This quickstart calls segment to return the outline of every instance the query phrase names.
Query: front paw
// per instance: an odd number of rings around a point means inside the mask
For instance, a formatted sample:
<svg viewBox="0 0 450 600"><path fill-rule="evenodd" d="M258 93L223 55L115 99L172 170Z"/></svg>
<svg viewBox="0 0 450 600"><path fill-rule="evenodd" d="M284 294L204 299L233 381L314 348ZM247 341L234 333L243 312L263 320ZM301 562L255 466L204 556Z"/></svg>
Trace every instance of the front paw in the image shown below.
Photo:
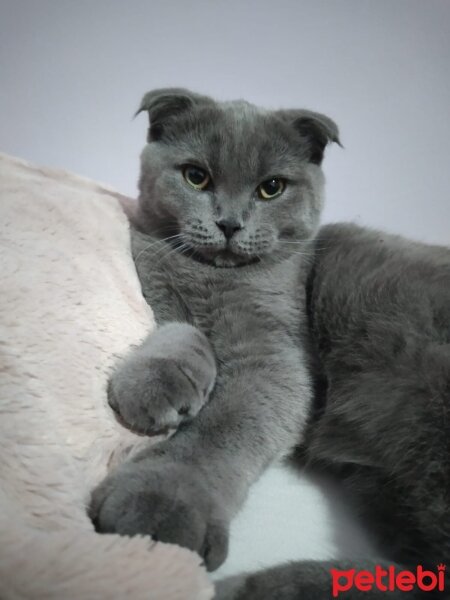
<svg viewBox="0 0 450 600"><path fill-rule="evenodd" d="M216 370L213 353L205 336L197 329L185 324L171 324L162 327L149 337L145 343L124 359L113 374L108 385L108 401L122 424L137 433L148 435L166 434L178 428L181 422L192 419L206 402L215 382Z"/></svg>
<svg viewBox="0 0 450 600"><path fill-rule="evenodd" d="M129 463L105 479L93 493L89 513L97 531L103 533L115 533L131 536L141 534L150 536L155 540L177 544L197 552L203 559L208 570L211 571L219 567L226 558L228 547L228 522L218 500L202 482L200 477L192 467L167 463L160 465L149 465L147 461L137 463Z"/></svg>

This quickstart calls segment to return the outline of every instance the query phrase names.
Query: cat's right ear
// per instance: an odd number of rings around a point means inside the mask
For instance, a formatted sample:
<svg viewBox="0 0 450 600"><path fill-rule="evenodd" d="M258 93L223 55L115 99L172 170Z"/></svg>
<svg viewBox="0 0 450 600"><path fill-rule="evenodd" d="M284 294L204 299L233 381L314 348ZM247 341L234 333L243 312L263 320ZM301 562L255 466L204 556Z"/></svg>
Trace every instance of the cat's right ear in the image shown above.
<svg viewBox="0 0 450 600"><path fill-rule="evenodd" d="M172 118L182 113L193 109L196 105L207 102L212 103L212 99L182 88L163 88L148 92L144 95L139 108L134 115L135 117L143 111L148 111L150 126L148 132L148 141L156 141L162 137L165 123Z"/></svg>
<svg viewBox="0 0 450 600"><path fill-rule="evenodd" d="M300 109L276 111L276 114L289 123L300 136L302 142L308 150L310 162L317 165L321 165L324 155L324 151L327 144L334 142L342 147L339 137L338 127L334 121L325 115L307 110Z"/></svg>

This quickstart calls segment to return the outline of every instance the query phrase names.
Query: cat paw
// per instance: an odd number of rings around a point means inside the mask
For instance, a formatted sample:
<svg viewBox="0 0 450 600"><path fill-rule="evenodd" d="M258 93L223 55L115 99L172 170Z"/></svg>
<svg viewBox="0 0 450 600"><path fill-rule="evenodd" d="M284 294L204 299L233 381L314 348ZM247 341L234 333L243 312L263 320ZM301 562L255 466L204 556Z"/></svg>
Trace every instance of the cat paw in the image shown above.
<svg viewBox="0 0 450 600"><path fill-rule="evenodd" d="M157 466L142 460L140 463L129 463L105 479L92 494L89 514L98 533L115 533L123 535L148 535L157 540L180 545L196 552L203 558L206 568L211 571L219 567L225 559L228 551L228 523L217 499L201 481L194 469L185 465L167 463Z"/></svg>
<svg viewBox="0 0 450 600"><path fill-rule="evenodd" d="M208 399L214 385L216 374L215 358L207 338L196 328L186 324L174 324L162 326L145 341L143 345L135 349L121 363L113 374L108 384L107 394L109 403L120 423L136 433L150 436L154 435L167 434L176 429L182 422L190 420L196 415Z"/></svg>

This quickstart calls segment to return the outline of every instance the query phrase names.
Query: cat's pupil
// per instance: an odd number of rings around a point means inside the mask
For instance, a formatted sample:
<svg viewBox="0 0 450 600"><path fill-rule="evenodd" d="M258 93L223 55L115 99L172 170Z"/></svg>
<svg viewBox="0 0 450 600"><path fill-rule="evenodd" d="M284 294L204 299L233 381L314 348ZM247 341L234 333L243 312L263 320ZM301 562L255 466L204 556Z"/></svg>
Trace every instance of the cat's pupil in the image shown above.
<svg viewBox="0 0 450 600"><path fill-rule="evenodd" d="M274 179L265 183L264 186L266 193L270 195L275 194L279 189L279 184L278 180Z"/></svg>
<svg viewBox="0 0 450 600"><path fill-rule="evenodd" d="M195 185L199 185L203 183L205 179L206 175L204 171L200 169L194 168L190 168L187 173L190 181Z"/></svg>

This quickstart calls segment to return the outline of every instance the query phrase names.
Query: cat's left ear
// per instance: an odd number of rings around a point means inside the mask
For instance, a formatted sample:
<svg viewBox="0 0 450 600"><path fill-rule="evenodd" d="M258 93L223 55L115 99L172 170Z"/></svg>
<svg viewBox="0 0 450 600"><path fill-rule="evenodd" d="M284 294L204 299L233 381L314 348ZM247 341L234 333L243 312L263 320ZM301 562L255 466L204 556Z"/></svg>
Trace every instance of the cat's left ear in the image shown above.
<svg viewBox="0 0 450 600"><path fill-rule="evenodd" d="M308 148L309 154L309 162L320 165L323 160L325 147L333 141L342 147L339 137L339 131L335 122L330 118L325 115L311 111L310 110L284 110L276 112L283 120L288 121L299 135Z"/></svg>

